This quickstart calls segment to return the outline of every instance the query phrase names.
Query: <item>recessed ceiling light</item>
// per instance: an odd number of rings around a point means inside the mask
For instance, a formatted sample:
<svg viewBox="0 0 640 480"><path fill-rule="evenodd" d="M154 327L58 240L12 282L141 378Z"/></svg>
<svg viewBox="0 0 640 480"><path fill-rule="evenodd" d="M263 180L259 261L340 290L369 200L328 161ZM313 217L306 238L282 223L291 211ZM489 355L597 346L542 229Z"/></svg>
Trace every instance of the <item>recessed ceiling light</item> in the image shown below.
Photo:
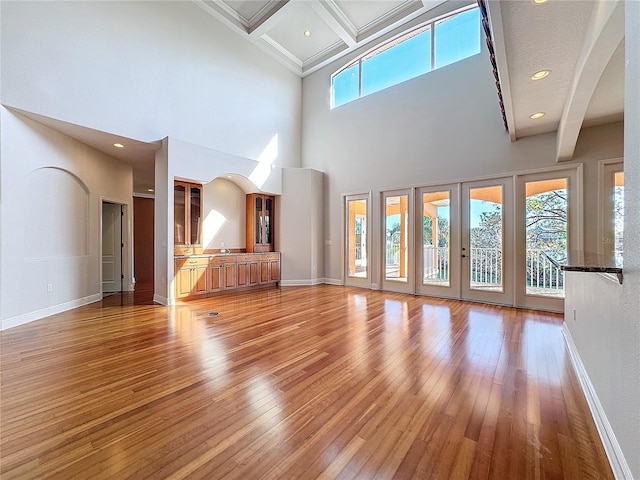
<svg viewBox="0 0 640 480"><path fill-rule="evenodd" d="M124 148L124 145L119 143L114 143L113 146L117 148Z"/></svg>
<svg viewBox="0 0 640 480"><path fill-rule="evenodd" d="M541 70L534 73L531 77L532 80L539 80L547 77L551 72L551 70L545 69L546 70Z"/></svg>
<svg viewBox="0 0 640 480"><path fill-rule="evenodd" d="M549 0L532 0L535 5L536 3L536 5L545 3Z"/></svg>
<svg viewBox="0 0 640 480"><path fill-rule="evenodd" d="M148 188L148 192L154 192L154 189L150 188Z"/></svg>
<svg viewBox="0 0 640 480"><path fill-rule="evenodd" d="M230 175L226 175L227 178L231 179L233 177Z"/></svg>
<svg viewBox="0 0 640 480"><path fill-rule="evenodd" d="M537 119L542 118L545 114L545 112L537 112L531 115L530 116L531 119Z"/></svg>
<svg viewBox="0 0 640 480"><path fill-rule="evenodd" d="M311 35L311 31L307 30L304 31L304 36L306 37L310 37Z"/></svg>

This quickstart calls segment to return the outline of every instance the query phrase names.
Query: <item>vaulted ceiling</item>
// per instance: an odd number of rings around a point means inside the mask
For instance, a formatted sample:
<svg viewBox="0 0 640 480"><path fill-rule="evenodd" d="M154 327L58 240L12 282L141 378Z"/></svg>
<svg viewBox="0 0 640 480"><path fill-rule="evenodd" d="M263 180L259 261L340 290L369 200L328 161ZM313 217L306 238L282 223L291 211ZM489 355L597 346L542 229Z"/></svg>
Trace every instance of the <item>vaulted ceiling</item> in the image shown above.
<svg viewBox="0 0 640 480"><path fill-rule="evenodd" d="M442 4L444 0L229 0L194 0L200 7L289 68L301 76L306 76L339 57L378 38L388 32Z"/></svg>
<svg viewBox="0 0 640 480"><path fill-rule="evenodd" d="M487 10L510 140L548 132L558 131L556 160L571 160L581 128L622 120L624 107L624 0L547 0L487 0ZM192 0L212 16L212 28L220 28L219 20L302 77L368 43L373 47L377 38L393 30L401 31L403 26L422 15L426 21L434 13L429 11L437 6L440 13L476 2L469 0ZM154 144L130 140L26 112L21 112L84 143L133 165L135 191L144 193L153 183ZM126 139L137 148L114 149L112 144ZM544 69L551 70L546 78L535 81L530 78L534 73ZM535 120L529 116L544 111L544 116Z"/></svg>
<svg viewBox="0 0 640 480"><path fill-rule="evenodd" d="M622 0L487 0L489 20L510 140L537 134L558 131L557 161L570 160L581 128L622 120L624 97L624 8ZM428 19L430 10L444 3L442 11L454 10L473 2L454 0L193 0L203 9L302 77L360 47L371 43L384 34L401 27L421 15ZM532 80L532 74L542 70L550 70L549 76L541 80ZM530 118L537 113L539 118Z"/></svg>

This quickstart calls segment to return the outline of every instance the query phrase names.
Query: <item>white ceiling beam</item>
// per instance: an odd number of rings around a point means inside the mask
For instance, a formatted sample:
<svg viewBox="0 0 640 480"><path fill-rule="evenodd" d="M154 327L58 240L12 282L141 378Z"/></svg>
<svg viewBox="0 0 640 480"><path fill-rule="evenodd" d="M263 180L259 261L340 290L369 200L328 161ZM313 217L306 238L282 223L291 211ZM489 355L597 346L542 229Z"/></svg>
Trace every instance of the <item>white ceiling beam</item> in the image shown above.
<svg viewBox="0 0 640 480"><path fill-rule="evenodd" d="M506 51L505 46L506 42L504 32L500 1L487 1L487 8L490 25L493 38L493 43L496 63L507 124L508 133L512 142L516 141L516 130L514 113Z"/></svg>
<svg viewBox="0 0 640 480"><path fill-rule="evenodd" d="M600 0L595 4L590 23L580 55L577 61L572 82L567 99L564 106L557 133L556 158L558 162L572 160L578 138L586 112L594 92L602 75L614 52L624 37L624 4L623 0L608 1Z"/></svg>
<svg viewBox="0 0 640 480"><path fill-rule="evenodd" d="M329 27L333 29L343 42L349 47L355 46L357 39L357 30L348 18L337 5L333 0L312 0L309 4L313 9Z"/></svg>
<svg viewBox="0 0 640 480"><path fill-rule="evenodd" d="M254 24L250 26L249 32L249 36L253 38L260 38L275 26L282 18L282 16L286 14L287 6L291 4L291 0L282 0L275 3L273 7Z"/></svg>
<svg viewBox="0 0 640 480"><path fill-rule="evenodd" d="M248 27L239 14L222 3L211 0L193 0L195 4L199 6L203 10L216 18L237 33L248 34Z"/></svg>

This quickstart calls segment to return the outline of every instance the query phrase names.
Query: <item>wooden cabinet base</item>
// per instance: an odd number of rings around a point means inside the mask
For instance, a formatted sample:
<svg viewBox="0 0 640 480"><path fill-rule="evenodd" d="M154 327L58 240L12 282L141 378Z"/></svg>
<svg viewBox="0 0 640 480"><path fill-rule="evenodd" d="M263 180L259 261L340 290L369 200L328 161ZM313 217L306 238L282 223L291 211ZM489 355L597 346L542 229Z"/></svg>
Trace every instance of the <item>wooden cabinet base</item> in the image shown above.
<svg viewBox="0 0 640 480"><path fill-rule="evenodd" d="M280 280L280 254L276 252L265 253L243 254L206 255L194 257L175 257L174 279L175 299L181 299L198 298L215 296L228 292L236 292L260 288L277 286Z"/></svg>

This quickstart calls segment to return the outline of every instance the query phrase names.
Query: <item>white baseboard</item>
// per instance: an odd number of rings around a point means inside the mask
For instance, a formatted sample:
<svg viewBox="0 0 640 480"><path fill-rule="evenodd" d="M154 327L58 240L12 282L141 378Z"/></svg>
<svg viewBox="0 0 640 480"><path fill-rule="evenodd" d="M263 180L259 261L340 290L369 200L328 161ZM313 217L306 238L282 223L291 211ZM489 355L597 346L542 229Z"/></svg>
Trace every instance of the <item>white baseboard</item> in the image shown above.
<svg viewBox="0 0 640 480"><path fill-rule="evenodd" d="M633 476L601 403L598 397L594 387L589 378L576 346L566 323L563 324L563 333L570 357L573 366L586 398L589 407L615 477L616 479L625 480L633 480Z"/></svg>
<svg viewBox="0 0 640 480"><path fill-rule="evenodd" d="M161 296L157 294L154 294L153 299L154 302L165 306L170 306L175 305L175 299L169 299L165 297Z"/></svg>
<svg viewBox="0 0 640 480"><path fill-rule="evenodd" d="M340 279L323 278L321 283L332 285L335 285L342 286L343 284L342 280Z"/></svg>
<svg viewBox="0 0 640 480"><path fill-rule="evenodd" d="M292 280L281 280L279 283L280 286L311 286L320 284L324 283L324 279L318 278L319 279L314 279Z"/></svg>
<svg viewBox="0 0 640 480"><path fill-rule="evenodd" d="M3 320L0 330L4 330L22 325L53 315L60 313L101 300L103 295L100 293L67 302L13 317Z"/></svg>

